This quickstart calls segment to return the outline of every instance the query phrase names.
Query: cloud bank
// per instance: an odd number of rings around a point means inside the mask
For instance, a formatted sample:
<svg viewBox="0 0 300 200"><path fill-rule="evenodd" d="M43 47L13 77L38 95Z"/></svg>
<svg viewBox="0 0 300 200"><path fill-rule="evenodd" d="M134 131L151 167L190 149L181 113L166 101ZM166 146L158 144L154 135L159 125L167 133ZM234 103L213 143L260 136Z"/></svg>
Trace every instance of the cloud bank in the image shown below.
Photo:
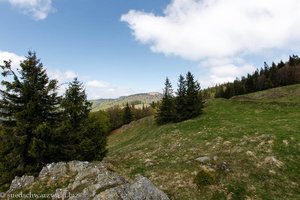
<svg viewBox="0 0 300 200"><path fill-rule="evenodd" d="M299 46L300 42L300 0L286 0L282 1L266 0L251 0L247 1L235 0L172 0L170 4L166 7L161 16L141 11L131 10L126 14L121 17L121 21L126 22L130 28L135 39L143 44L149 45L151 50L156 53L178 56L185 59L203 63L211 62L218 63L218 65L212 65L211 68L222 67L220 71L227 71L222 68L227 67L231 72L233 68L243 71L250 64L235 62L236 57L241 60L247 56L253 56L264 53L265 51L284 50L288 51ZM215 69L211 69L211 74L219 77Z"/></svg>
<svg viewBox="0 0 300 200"><path fill-rule="evenodd" d="M82 82L84 83L85 88L88 98L89 99L110 98L114 98L129 95L134 93L138 93L138 92L129 88L116 86L110 83L100 80L95 80L88 77L82 76L71 70L60 70L56 68L52 67L47 67L44 65L47 70L47 73L51 79L54 79L58 80L59 86L59 94L62 95L65 91L67 87L69 82L70 82L76 77ZM14 52L2 51L0 49L0 65L4 65L3 61L11 60L13 69L16 70L19 66L20 62L26 58L13 53ZM0 84L0 88L2 87Z"/></svg>
<svg viewBox="0 0 300 200"><path fill-rule="evenodd" d="M138 91L131 89L132 88L116 86L110 83L105 82L100 80L91 80L86 82L86 90L88 94L90 99L109 98L116 98L122 96L127 96L136 93L138 93Z"/></svg>
<svg viewBox="0 0 300 200"><path fill-rule="evenodd" d="M35 19L37 20L41 20L46 19L49 14L49 13L53 12L52 1L53 0L3 0L1 1L6 1L11 4L14 8L16 8L26 15L30 15L31 16Z"/></svg>
<svg viewBox="0 0 300 200"><path fill-rule="evenodd" d="M84 84L85 90L89 99L110 98L116 98L122 96L130 95L131 94L136 93L136 91L132 90L133 89L123 87L119 87L107 82L100 80L91 79L91 78L79 75L73 71L71 70L67 70L63 71L58 69L51 68L47 68L47 72L50 78L58 80L60 87L59 94L63 94L65 91L67 87L69 82L70 82L76 77Z"/></svg>

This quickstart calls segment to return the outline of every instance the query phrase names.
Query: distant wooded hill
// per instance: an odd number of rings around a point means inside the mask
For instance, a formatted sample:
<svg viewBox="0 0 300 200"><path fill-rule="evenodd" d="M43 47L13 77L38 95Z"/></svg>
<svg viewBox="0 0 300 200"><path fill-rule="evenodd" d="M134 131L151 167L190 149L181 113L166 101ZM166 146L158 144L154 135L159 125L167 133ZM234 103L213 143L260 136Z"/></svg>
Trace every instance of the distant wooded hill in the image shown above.
<svg viewBox="0 0 300 200"><path fill-rule="evenodd" d="M241 95L255 92L268 89L300 83L300 58L295 55L289 57L289 60L286 62L280 61L277 65L273 62L270 67L265 61L264 68L258 69L253 73L235 80L236 81L217 85L214 87L208 88L203 91L204 98L214 98L212 97L221 98L230 98L237 95Z"/></svg>
<svg viewBox="0 0 300 200"><path fill-rule="evenodd" d="M116 106L125 107L126 105L126 103L128 103L135 106L137 108L144 106L149 106L152 102L156 102L161 100L162 98L162 94L157 92L152 92L148 93L143 93L126 96L124 96L114 99L103 99L91 100L89 101L93 104L92 107L92 111L105 110L112 107Z"/></svg>

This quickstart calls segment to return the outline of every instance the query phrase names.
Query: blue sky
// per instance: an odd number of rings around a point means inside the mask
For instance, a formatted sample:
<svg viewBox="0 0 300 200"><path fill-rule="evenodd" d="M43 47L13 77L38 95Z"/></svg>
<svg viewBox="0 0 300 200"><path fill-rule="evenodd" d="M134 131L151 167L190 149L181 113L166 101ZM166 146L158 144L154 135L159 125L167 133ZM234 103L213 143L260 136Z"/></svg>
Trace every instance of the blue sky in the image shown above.
<svg viewBox="0 0 300 200"><path fill-rule="evenodd" d="M228 81L252 71L257 67L262 67L264 61L270 62L274 60L286 59L289 54L298 54L299 50L300 33L299 28L300 15L295 13L300 9L299 1L293 0L269 4L275 1L263 0L251 0L249 4L234 0L205 0L201 1L193 0L125 0L0 0L0 60L11 59L17 64L22 57L26 55L28 50L35 50L47 69L50 76L62 82L70 81L75 75L85 83L88 97L92 99L114 97L142 92L161 91L166 76L170 77L174 86L179 75L191 70L204 88L219 82ZM229 13L239 10L235 15ZM282 27L279 31L276 27Z"/></svg>

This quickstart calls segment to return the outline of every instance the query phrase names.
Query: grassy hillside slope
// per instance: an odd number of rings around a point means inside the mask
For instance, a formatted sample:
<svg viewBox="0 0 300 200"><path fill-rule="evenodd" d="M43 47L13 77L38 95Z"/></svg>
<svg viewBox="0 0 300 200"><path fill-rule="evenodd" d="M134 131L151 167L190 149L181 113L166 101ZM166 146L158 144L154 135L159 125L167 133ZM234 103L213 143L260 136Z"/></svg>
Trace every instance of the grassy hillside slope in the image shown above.
<svg viewBox="0 0 300 200"><path fill-rule="evenodd" d="M109 137L109 149L108 160L112 163L115 170L130 178L139 173L145 175L156 185L166 192L173 199L238 199L300 199L300 103L299 99L300 93L300 84L236 97L230 100L220 99L215 99L207 102L202 117L180 123L161 126L156 126L152 117L146 118ZM194 181L197 172L204 167L214 170L217 177L217 182L210 186L197 187ZM216 160L211 160L203 166L195 159L201 156L218 156Z"/></svg>
<svg viewBox="0 0 300 200"><path fill-rule="evenodd" d="M149 103L160 101L162 97L162 94L155 92L152 93L144 93L136 94L128 96L124 96L114 99L101 99L93 100L89 101L92 102L92 111L104 110L111 107L118 105L122 107L126 105L127 101L129 104L134 103L136 107L136 108L144 106L142 105L148 106L151 104Z"/></svg>
<svg viewBox="0 0 300 200"><path fill-rule="evenodd" d="M285 104L283 103L290 104L296 104L300 102L300 84L294 84L296 85L291 85L289 86L276 88L272 89L249 94L245 95L236 96L231 99L242 101L256 101L272 103L278 103Z"/></svg>

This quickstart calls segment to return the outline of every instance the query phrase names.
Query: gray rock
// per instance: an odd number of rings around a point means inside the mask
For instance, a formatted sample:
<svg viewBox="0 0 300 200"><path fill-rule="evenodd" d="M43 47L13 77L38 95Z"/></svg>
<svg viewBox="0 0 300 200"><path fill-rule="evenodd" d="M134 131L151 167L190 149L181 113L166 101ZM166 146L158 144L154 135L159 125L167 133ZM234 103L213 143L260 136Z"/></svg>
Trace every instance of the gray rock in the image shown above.
<svg viewBox="0 0 300 200"><path fill-rule="evenodd" d="M117 187L106 190L95 197L94 200L169 200L169 199L166 194L161 191L154 186L148 179L142 176L138 176L135 181L135 183L122 185Z"/></svg>
<svg viewBox="0 0 300 200"><path fill-rule="evenodd" d="M28 189L33 184L47 184L42 186L47 187L57 185L53 199L85 200L93 199L124 200L168 200L167 195L153 185L146 177L138 176L134 182L130 183L116 173L107 169L104 163L101 162L97 163L93 163L76 161L66 162L62 162L49 164L43 168L37 178L30 176L16 177L12 182L10 189L6 194L12 192L17 189ZM68 185L64 187L59 187L62 181Z"/></svg>
<svg viewBox="0 0 300 200"><path fill-rule="evenodd" d="M213 156L213 160L216 161L218 160L218 156Z"/></svg>
<svg viewBox="0 0 300 200"><path fill-rule="evenodd" d="M174 129L176 130L172 131L173 134L180 134L182 132L178 129Z"/></svg>
<svg viewBox="0 0 300 200"><path fill-rule="evenodd" d="M231 170L231 168L228 162L225 161L217 165L217 169L225 172L230 172Z"/></svg>
<svg viewBox="0 0 300 200"><path fill-rule="evenodd" d="M56 195L65 194L72 191L77 193L68 199L72 200L91 199L96 195L98 191L104 190L107 188L115 187L116 186L127 183L125 179L115 173L110 171L101 163L97 164L89 163L79 163L74 161L68 164L72 166L68 168L70 173L78 172L77 173L74 178L74 181L70 183L67 187L57 191Z"/></svg>
<svg viewBox="0 0 300 200"><path fill-rule="evenodd" d="M34 181L34 177L32 176L27 176L25 175L21 177L16 176L12 182L10 186L10 189L7 191L10 192L14 191L23 187L25 187L33 183Z"/></svg>
<svg viewBox="0 0 300 200"><path fill-rule="evenodd" d="M198 161L203 164L208 162L209 160L210 162L210 157L206 156L202 156L204 157L199 157L194 160Z"/></svg>
<svg viewBox="0 0 300 200"><path fill-rule="evenodd" d="M152 160L150 159L146 159L144 162L144 163L146 167L153 166L154 164Z"/></svg>
<svg viewBox="0 0 300 200"><path fill-rule="evenodd" d="M84 170L87 166L88 162L75 161L71 161L68 163L69 169L70 171L75 172L79 172Z"/></svg>
<svg viewBox="0 0 300 200"><path fill-rule="evenodd" d="M40 178L48 178L48 176L50 176L52 181L56 181L57 180L64 175L67 174L67 164L64 162L60 162L58 163L53 163L46 165L46 166L45 168L44 166L39 175Z"/></svg>
<svg viewBox="0 0 300 200"><path fill-rule="evenodd" d="M167 200L169 199L166 194L161 191L152 184L147 178L142 176L138 176L133 184L131 184L130 188L131 192L128 193L133 194L135 195L132 195L132 198L137 200L144 199L154 199Z"/></svg>

